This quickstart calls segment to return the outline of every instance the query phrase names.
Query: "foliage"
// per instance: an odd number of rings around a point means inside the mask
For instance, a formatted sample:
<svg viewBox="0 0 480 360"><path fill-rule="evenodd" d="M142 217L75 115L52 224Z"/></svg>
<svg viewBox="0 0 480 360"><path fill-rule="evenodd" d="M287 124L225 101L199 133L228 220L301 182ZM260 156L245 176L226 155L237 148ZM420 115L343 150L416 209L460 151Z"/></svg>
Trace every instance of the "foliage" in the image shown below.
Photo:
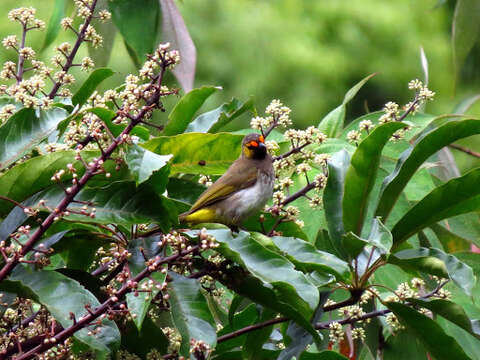
<svg viewBox="0 0 480 360"><path fill-rule="evenodd" d="M479 168L452 179L440 171L436 157L448 156L444 148L457 140L480 134L479 119L458 115L432 115L421 111L436 94L418 79L408 83L413 99L402 107L392 100L380 111L347 120L346 106L373 75L367 76L346 93L341 104L304 130L292 128L291 109L274 99L260 116L252 99L229 101L203 113L202 106L219 87L206 86L188 91L171 108L167 105L181 90L163 83L170 70L184 89L191 87L196 61L192 40L173 1L145 1L141 11L134 12L130 1L75 0L76 19L62 18L66 4L59 0L46 31L45 46L54 42L61 27L77 36L74 44L58 44L52 66L39 62L26 42L8 36L3 45L18 55L15 65L6 64L3 71L0 136L0 275L1 312L0 357L20 359L47 358L238 359L391 359L407 353L412 359L480 359L480 308L471 300L480 295L477 280L480 270L478 253L468 251L471 244L478 243ZM260 132L273 159L276 177L275 193L264 209L246 220L238 230L218 224L206 224L196 227L178 223L178 214L187 210L209 183L225 172L239 155L243 136L252 132ZM87 72L95 67L91 58L77 59L79 49L87 41L92 48L110 40L99 35L91 24L111 19L106 4L112 12L113 21L139 68L138 75L129 74L119 87L101 92L97 88L115 72L98 66L73 93L69 88L75 79L69 71L77 65ZM21 25L23 39L44 26L31 8L15 8L8 17ZM174 46L158 43L155 31L142 39L141 26L158 29L162 17L162 32L171 35ZM226 132L228 124L246 114L251 115L250 128ZM185 56L187 66L176 67ZM465 58L468 44L459 50ZM92 57L102 59L98 49ZM154 121L163 116L161 125Z"/></svg>

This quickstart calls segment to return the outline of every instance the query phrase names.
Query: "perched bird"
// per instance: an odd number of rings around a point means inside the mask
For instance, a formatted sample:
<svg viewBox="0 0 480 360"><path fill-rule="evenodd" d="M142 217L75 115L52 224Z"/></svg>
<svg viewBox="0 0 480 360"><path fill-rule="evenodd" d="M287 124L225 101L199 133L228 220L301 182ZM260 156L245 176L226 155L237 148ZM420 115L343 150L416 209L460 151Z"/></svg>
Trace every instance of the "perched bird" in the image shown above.
<svg viewBox="0 0 480 360"><path fill-rule="evenodd" d="M272 158L268 152L262 135L252 133L244 137L242 144L242 154L215 183L203 192L188 212L179 215L179 222L193 223L216 222L236 228L241 222L261 209L272 196L275 177Z"/></svg>

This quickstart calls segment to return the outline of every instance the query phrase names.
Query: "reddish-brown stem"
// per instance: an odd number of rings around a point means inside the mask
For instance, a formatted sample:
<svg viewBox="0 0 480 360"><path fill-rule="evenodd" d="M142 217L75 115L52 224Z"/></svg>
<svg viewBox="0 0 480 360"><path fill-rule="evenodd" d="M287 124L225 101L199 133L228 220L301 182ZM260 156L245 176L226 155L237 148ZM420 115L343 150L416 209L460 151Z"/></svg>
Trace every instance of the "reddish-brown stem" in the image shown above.
<svg viewBox="0 0 480 360"><path fill-rule="evenodd" d="M58 214L62 214L74 200L75 197L90 179L95 175L101 164L106 161L123 141L123 137L129 134L133 128L137 125L147 112L151 111L160 98L160 90L158 89L156 93L152 98L130 122L122 132L93 164L87 168L84 174L76 184L72 186L70 191L63 199L57 207L55 212L50 213L35 232L26 242L18 253L9 258L7 262L0 271L0 281L4 280L18 263L20 258L25 256L34 246L40 239L46 231L53 223ZM167 65L163 65L159 77L162 78ZM96 0L92 3L95 5Z"/></svg>
<svg viewBox="0 0 480 360"><path fill-rule="evenodd" d="M306 195L308 192L316 187L316 182L312 182L306 185L306 186L295 193L286 198L282 203L282 205L285 205L301 197Z"/></svg>
<svg viewBox="0 0 480 360"><path fill-rule="evenodd" d="M27 31L26 24L22 24L22 38L21 43L19 49L19 51L18 66L16 78L17 80L17 84L21 82L23 80L24 68L24 64L25 60L24 56L21 55L20 52L25 46L26 38Z"/></svg>
<svg viewBox="0 0 480 360"><path fill-rule="evenodd" d="M307 142L299 146L293 148L287 152L281 155L277 156L273 158L273 161L277 161L285 158L291 155L296 153L301 152L302 149L308 145L310 145L311 144Z"/></svg>
<svg viewBox="0 0 480 360"><path fill-rule="evenodd" d="M90 14L85 20L80 31L77 36L77 39L69 55L67 56L65 64L63 66L63 70L67 73L72 66L74 59L81 45L85 39L85 35L89 24L91 23L93 16L94 10L97 4L97 0L93 0L93 2L90 8ZM51 100L55 97L62 84L61 81L55 81L54 85L48 96Z"/></svg>
<svg viewBox="0 0 480 360"><path fill-rule="evenodd" d="M80 318L71 326L56 333L53 337L56 341L54 343L50 342L46 343L42 342L24 353L16 357L16 360L24 360L31 359L60 343L62 343L68 338L78 331L88 326L96 319L107 312L108 309L115 305L118 301L121 298L133 290L126 284L114 294L117 299L116 301L111 297L95 309L88 309L88 313ZM199 250L199 246L195 246L187 250L184 250L176 254L166 257L155 262L156 268L163 264L175 261L176 260ZM131 280L138 283L145 278L151 275L152 271L147 267Z"/></svg>
<svg viewBox="0 0 480 360"><path fill-rule="evenodd" d="M477 158L480 158L480 153L467 148L456 144L450 144L449 147L463 152L469 155L473 156Z"/></svg>

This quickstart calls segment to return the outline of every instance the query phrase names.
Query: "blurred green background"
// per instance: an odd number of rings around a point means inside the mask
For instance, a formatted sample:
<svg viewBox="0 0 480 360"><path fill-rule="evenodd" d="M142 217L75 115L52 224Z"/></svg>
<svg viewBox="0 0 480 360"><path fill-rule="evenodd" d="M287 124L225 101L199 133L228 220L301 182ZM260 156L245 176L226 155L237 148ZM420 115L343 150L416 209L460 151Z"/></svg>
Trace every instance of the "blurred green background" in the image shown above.
<svg viewBox="0 0 480 360"><path fill-rule="evenodd" d="M451 43L451 28L455 1L423 0L400 0L394 1L368 0L274 0L270 1L248 0L212 0L206 1L184 0L177 3L197 48L197 68L196 85L221 85L224 90L211 98L204 109L213 108L233 97L244 100L253 94L259 112L274 98L278 98L293 109L292 117L299 128L318 123L322 117L341 102L346 91L357 82L371 73L378 73L360 92L348 107L347 122L369 111L379 110L385 102L392 100L402 104L408 102L413 94L406 88L409 80L424 77L420 60L420 47L424 48L429 64L430 79L429 88L437 93L435 101L428 104L426 111L435 114L450 113L461 100L480 92L479 83L478 46L470 53L455 87ZM0 35L19 34L19 26L7 20L7 13L12 8L20 6L32 6L38 9L38 18L48 21L54 6L55 0L1 0L0 5L1 12ZM136 70L118 33L108 66L118 72L104 87L120 84L125 75ZM42 46L45 32L32 32L27 44L38 51ZM455 153L462 168L470 167L474 159ZM61 31L56 43L73 40L73 34ZM0 54L1 62L13 58L15 53L3 50ZM53 44L39 56L47 61L53 54ZM247 127L249 119L245 115L236 126ZM467 139L463 143L478 149L475 139ZM77 70L77 86L86 75ZM480 113L480 106L476 105L469 111L473 114ZM146 33L157 30L145 28Z"/></svg>

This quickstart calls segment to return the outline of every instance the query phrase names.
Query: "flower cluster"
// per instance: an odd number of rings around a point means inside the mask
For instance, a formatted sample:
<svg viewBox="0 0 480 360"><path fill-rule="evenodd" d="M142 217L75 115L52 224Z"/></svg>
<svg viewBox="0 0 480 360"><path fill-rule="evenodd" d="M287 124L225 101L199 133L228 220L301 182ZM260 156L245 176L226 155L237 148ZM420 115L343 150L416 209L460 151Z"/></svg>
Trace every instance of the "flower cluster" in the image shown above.
<svg viewBox="0 0 480 360"><path fill-rule="evenodd" d="M250 126L254 129L261 130L262 133L269 132L273 127L280 126L286 127L292 124L290 117L291 109L283 105L279 100L275 99L267 106L265 111L266 117L255 117L251 119Z"/></svg>
<svg viewBox="0 0 480 360"><path fill-rule="evenodd" d="M94 67L94 62L88 57L83 58L80 64L75 64L74 60L80 44L85 41L90 42L94 47L101 45L103 40L91 24L93 7L93 2L89 0L76 0L77 14L84 19L78 31L72 28L73 18L64 18L61 22L62 28L72 30L77 36L77 43L75 47L66 41L55 48L57 53L51 59L52 68L40 61L36 60L36 53L34 49L26 45L25 41L27 32L37 29L43 30L46 24L41 20L35 18L36 10L31 7L24 7L11 10L8 15L8 19L21 23L23 33L21 42L15 35L9 35L3 39L2 44L6 49L13 49L18 55L18 62L9 61L5 62L0 73L0 79L7 81L14 80L14 84L8 85L0 85L0 93L8 95L24 107L45 109L51 106L55 96L68 97L72 95L67 87L75 82L75 77L68 72L72 66L79 66L86 71ZM10 104L8 108L0 110L0 120L5 121L15 110ZM104 20L110 18L109 13L105 10L100 12L99 17ZM50 92L46 89L51 86ZM53 68L58 68L57 72ZM32 75L27 77L27 73Z"/></svg>

